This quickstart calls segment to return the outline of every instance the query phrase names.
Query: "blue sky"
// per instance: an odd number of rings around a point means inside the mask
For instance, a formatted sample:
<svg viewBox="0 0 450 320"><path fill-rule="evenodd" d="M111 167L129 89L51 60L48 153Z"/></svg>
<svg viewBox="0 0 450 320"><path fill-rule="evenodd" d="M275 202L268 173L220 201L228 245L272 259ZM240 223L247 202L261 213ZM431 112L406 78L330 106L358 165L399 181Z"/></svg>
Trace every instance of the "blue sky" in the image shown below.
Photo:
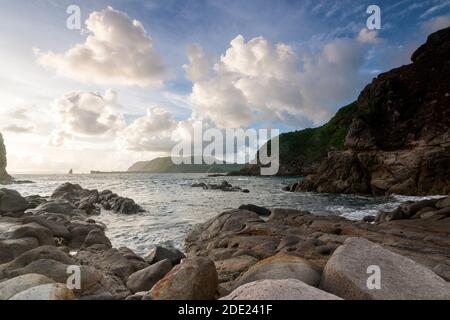
<svg viewBox="0 0 450 320"><path fill-rule="evenodd" d="M110 153L112 157L107 169L122 169L132 160L154 157L163 153L161 148L153 149L154 144L136 140L136 132L142 132L143 122L154 140L164 140L148 123L159 123L158 116L171 120L168 125L176 127L186 123L175 123L201 116L217 127L239 126L248 127L271 126L287 131L318 125L325 122L342 106L356 99L361 89L379 73L409 62L410 53L426 39L427 33L450 24L450 0L400 1L266 0L231 1L209 0L161 0L139 1L135 0L95 1L28 0L14 1L0 0L0 86L0 114L6 121L0 129L12 146L10 165L14 171L64 171L68 162L77 165L76 154L82 149L87 158L79 165L80 170L97 169L95 160L100 153ZM66 7L73 4L80 6L82 22L86 21L93 12L103 12L107 6L141 23L152 43L152 51L164 66L160 86L148 86L131 83L81 80L72 73L62 76L56 72L54 59L39 63L33 47L43 53L52 52L61 56L76 44L84 44L90 31L69 30L65 27L67 18ZM67 123L67 128L62 128L55 116L55 105L64 102L64 95L70 92L95 92L104 98L109 90L115 92L114 104L119 105L121 118L112 124L121 128L93 135L75 128L73 123ZM381 8L382 28L371 39L362 41L358 37L366 25L367 7L374 3ZM189 78L183 65L191 65L187 51L194 43L198 46L202 62L209 62L209 71L196 80ZM238 55L257 51L261 48L266 55L254 71L251 59L244 62ZM71 137L63 145L49 145L48 140L57 130L61 136ZM125 137L125 145L130 146L130 154L123 158L117 152L124 145L117 142L117 134ZM282 92L282 96L276 92L265 95L268 90L278 86ZM244 100L233 99L224 95L242 94ZM296 70L281 72L273 70L290 66ZM142 117L147 117L126 130L122 129ZM169 112L149 112L154 106ZM26 109L26 117L11 116ZM240 35L244 41L229 44ZM288 58L271 58L287 52ZM275 72L274 77L263 80L269 72ZM105 118L99 112L95 124ZM226 87L231 80L236 85L230 89ZM297 79L301 85L290 87ZM236 121L223 121L224 116Z"/></svg>

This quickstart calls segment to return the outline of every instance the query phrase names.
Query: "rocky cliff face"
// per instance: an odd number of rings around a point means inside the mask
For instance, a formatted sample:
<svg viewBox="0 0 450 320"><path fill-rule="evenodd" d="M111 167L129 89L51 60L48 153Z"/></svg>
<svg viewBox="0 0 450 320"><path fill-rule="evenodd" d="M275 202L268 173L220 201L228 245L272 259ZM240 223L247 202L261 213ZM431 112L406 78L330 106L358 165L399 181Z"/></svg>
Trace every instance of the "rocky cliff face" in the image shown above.
<svg viewBox="0 0 450 320"><path fill-rule="evenodd" d="M424 194L446 194L450 192L450 27L430 35L426 43L419 48L412 56L412 63L382 74L363 90L357 101L357 111L346 137L344 150L340 151L330 152L314 174L307 176L303 181L288 188L289 191L312 191L336 193L405 194L409 195Z"/></svg>
<svg viewBox="0 0 450 320"><path fill-rule="evenodd" d="M2 134L0 132L0 183L9 183L12 179L8 174L6 170L7 162L6 153L6 149L4 143Z"/></svg>

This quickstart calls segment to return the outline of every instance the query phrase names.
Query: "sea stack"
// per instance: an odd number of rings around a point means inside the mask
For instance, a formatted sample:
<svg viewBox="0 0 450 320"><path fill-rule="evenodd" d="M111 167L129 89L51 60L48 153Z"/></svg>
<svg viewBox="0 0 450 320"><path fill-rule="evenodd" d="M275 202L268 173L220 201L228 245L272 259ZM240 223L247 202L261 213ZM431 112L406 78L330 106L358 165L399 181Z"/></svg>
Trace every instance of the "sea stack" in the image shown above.
<svg viewBox="0 0 450 320"><path fill-rule="evenodd" d="M0 132L0 184L4 184L11 183L13 179L12 178L7 172L6 169L7 165L6 150L2 134Z"/></svg>

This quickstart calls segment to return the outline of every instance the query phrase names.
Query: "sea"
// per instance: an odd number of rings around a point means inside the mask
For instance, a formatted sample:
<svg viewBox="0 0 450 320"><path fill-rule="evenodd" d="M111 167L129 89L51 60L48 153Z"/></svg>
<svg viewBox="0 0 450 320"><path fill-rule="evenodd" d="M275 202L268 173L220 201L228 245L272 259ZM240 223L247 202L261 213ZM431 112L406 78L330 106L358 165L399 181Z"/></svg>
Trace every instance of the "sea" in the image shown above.
<svg viewBox="0 0 450 320"><path fill-rule="evenodd" d="M14 175L17 180L30 180L35 183L13 185L23 196L34 195L49 196L60 185L65 182L78 183L84 188L102 190L108 189L122 196L132 198L147 211L133 215L123 215L104 211L95 219L107 225L107 234L115 247L127 247L142 255L146 254L157 245L168 245L183 249L185 237L194 225L202 223L226 210L238 208L241 204L253 204L270 208L280 207L307 210L314 214L322 214L337 215L356 220L368 215L374 215L381 210L392 210L402 202L409 200L417 200L425 198L394 195L390 196L376 196L333 194L324 194L305 192L293 193L282 191L283 187L299 181L302 177L209 177L205 174L164 174L120 173L114 174L38 175ZM229 192L190 187L194 183L202 182L209 183L219 183L224 180L243 189L249 189L251 193Z"/></svg>

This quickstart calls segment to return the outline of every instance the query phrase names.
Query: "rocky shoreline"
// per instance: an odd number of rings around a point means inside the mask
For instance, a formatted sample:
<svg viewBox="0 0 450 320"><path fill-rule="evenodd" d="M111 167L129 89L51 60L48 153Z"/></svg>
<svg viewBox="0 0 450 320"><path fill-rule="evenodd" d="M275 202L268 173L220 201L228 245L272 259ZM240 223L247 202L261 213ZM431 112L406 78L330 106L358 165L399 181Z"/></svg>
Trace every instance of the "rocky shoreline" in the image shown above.
<svg viewBox="0 0 450 320"><path fill-rule="evenodd" d="M123 214L134 214L143 210L133 200L121 197L109 191L86 190L80 186L67 183L60 186L48 199L38 196L24 197L12 190L0 189L0 300L22 300L26 299L51 300L87 299L140 300L178 299L187 300L238 299L320 299L450 299L450 197L403 204L393 212L380 212L377 217L367 217L362 221L351 221L338 216L317 216L304 211L280 208L271 210L253 205L245 205L238 209L227 211L193 229L186 238L185 254L175 248L157 247L142 258L126 247L114 248L105 234L106 226L94 219L100 212L101 208ZM367 287L368 268L377 266L381 273L381 289L372 290ZM79 269L80 287L68 287L74 267Z"/></svg>

